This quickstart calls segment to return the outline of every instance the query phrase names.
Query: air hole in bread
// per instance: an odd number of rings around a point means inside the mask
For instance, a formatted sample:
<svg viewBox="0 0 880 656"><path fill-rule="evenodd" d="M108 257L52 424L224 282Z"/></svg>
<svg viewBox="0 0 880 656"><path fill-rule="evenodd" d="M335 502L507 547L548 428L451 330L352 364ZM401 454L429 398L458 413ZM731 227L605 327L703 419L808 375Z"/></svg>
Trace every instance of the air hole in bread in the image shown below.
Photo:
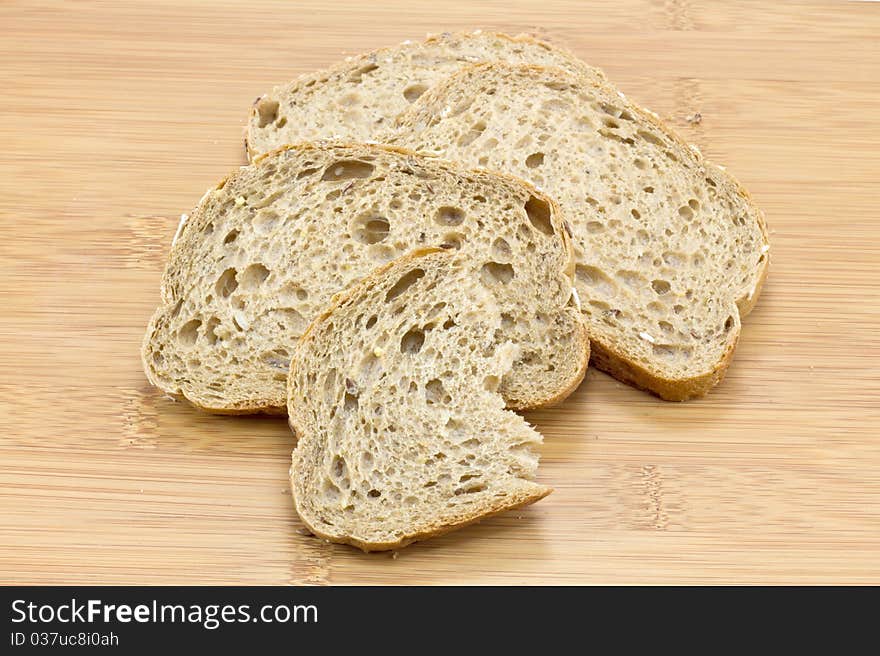
<svg viewBox="0 0 880 656"><path fill-rule="evenodd" d="M688 204L679 208L678 213L684 220L689 221L693 218L694 212Z"/></svg>
<svg viewBox="0 0 880 656"><path fill-rule="evenodd" d="M479 483L463 488L455 489L454 493L456 496L464 494L471 494L481 492L487 490L487 485L484 483Z"/></svg>
<svg viewBox="0 0 880 656"><path fill-rule="evenodd" d="M367 321L365 325L366 330L367 329L371 329L376 323L378 319L376 315L372 315Z"/></svg>
<svg viewBox="0 0 880 656"><path fill-rule="evenodd" d="M355 240L363 244L371 245L382 241L387 238L390 230L389 220L381 216L370 213L358 217L353 220L352 227L352 235Z"/></svg>
<svg viewBox="0 0 880 656"><path fill-rule="evenodd" d="M400 352L408 354L417 354L421 349L425 340L425 335L424 331L418 328L412 328L403 335L400 344Z"/></svg>
<svg viewBox="0 0 880 656"><path fill-rule="evenodd" d="M347 477L348 468L345 459L341 456L335 455L332 461L331 468L331 474L336 481L340 481Z"/></svg>
<svg viewBox="0 0 880 656"><path fill-rule="evenodd" d="M375 167L367 162L355 160L342 160L334 163L326 168L322 177L322 181L338 181L367 178L373 174Z"/></svg>
<svg viewBox="0 0 880 656"><path fill-rule="evenodd" d="M294 308L277 308L270 311L269 316L277 320L278 325L281 330L293 332L299 335L304 330L308 323L301 313Z"/></svg>
<svg viewBox="0 0 880 656"><path fill-rule="evenodd" d="M654 133L646 130L638 130L637 135L645 141L653 145L658 146L662 146L664 142L663 142L661 138Z"/></svg>
<svg viewBox="0 0 880 656"><path fill-rule="evenodd" d="M631 208L631 214L633 218L637 220L641 218L641 214L640 213L637 209L633 208L632 210Z"/></svg>
<svg viewBox="0 0 880 656"><path fill-rule="evenodd" d="M411 103L418 99L427 89L427 86L423 84L413 84L406 87L403 92L403 95L406 100Z"/></svg>
<svg viewBox="0 0 880 656"><path fill-rule="evenodd" d="M322 492L325 499L332 502L338 500L341 493L339 488L329 479L325 479L322 486Z"/></svg>
<svg viewBox="0 0 880 656"><path fill-rule="evenodd" d="M497 237L492 244L492 252L493 256L499 259L509 259L513 253L510 245L503 237Z"/></svg>
<svg viewBox="0 0 880 656"><path fill-rule="evenodd" d="M228 298L238 287L237 275L238 271L234 268L229 268L222 273L215 284L215 290L218 296L222 298Z"/></svg>
<svg viewBox="0 0 880 656"><path fill-rule="evenodd" d="M733 325L734 321L733 317L732 316L728 316L724 324L724 330L725 332L729 332Z"/></svg>
<svg viewBox="0 0 880 656"><path fill-rule="evenodd" d="M525 209L530 222L536 228L545 235L553 235L554 231L551 221L550 205L545 201L531 195L525 205Z"/></svg>
<svg viewBox="0 0 880 656"><path fill-rule="evenodd" d="M352 394L346 391L344 395L343 404L343 410L348 413L355 411L358 407L359 402L357 394Z"/></svg>
<svg viewBox="0 0 880 656"><path fill-rule="evenodd" d="M600 293L606 295L612 295L616 290L616 285L604 272L594 266L584 265L576 265L575 273L578 281Z"/></svg>
<svg viewBox="0 0 880 656"><path fill-rule="evenodd" d="M508 284L513 278L515 274L513 266L509 263L487 262L481 268L481 278L484 284L488 286L494 283Z"/></svg>
<svg viewBox="0 0 880 656"><path fill-rule="evenodd" d="M202 323L199 319L193 319L184 324L178 331L178 338L181 344L185 346L192 346L196 343L198 336L198 330Z"/></svg>
<svg viewBox="0 0 880 656"><path fill-rule="evenodd" d="M652 289L659 295L667 294L670 290L671 286L669 282L665 280L656 279L651 282Z"/></svg>
<svg viewBox="0 0 880 656"><path fill-rule="evenodd" d="M280 102L263 97L258 100L256 106L258 117L258 127L263 128L277 120L279 107L279 103Z"/></svg>
<svg viewBox="0 0 880 656"><path fill-rule="evenodd" d="M448 396L441 380L436 378L435 378L428 381L425 385L425 394L426 402L430 405L437 404L445 400Z"/></svg>
<svg viewBox="0 0 880 656"><path fill-rule="evenodd" d="M310 167L302 170L297 174L296 179L298 180L311 175L317 172L319 170L316 168Z"/></svg>
<svg viewBox="0 0 880 656"><path fill-rule="evenodd" d="M443 238L441 245L441 247L454 249L458 250L462 247L464 236L459 233L447 233Z"/></svg>
<svg viewBox="0 0 880 656"><path fill-rule="evenodd" d="M464 147L469 145L482 135L486 128L486 123L483 121L479 121L472 126L468 131L460 136L457 141L457 146Z"/></svg>
<svg viewBox="0 0 880 656"><path fill-rule="evenodd" d="M679 348L671 345L660 345L656 344L652 346L653 355L671 361L678 359L680 352Z"/></svg>
<svg viewBox="0 0 880 656"><path fill-rule="evenodd" d="M368 496L371 498L377 498L381 497L382 493L378 490L374 489L372 489L368 492Z"/></svg>
<svg viewBox="0 0 880 656"><path fill-rule="evenodd" d="M685 306L678 304L677 304L673 306L673 312L677 315L678 315L682 314L685 309Z"/></svg>
<svg viewBox="0 0 880 656"><path fill-rule="evenodd" d="M465 214L463 210L457 207L445 206L441 206L435 214L434 219L437 224L447 226L456 226L462 224L465 218Z"/></svg>
<svg viewBox="0 0 880 656"><path fill-rule="evenodd" d="M660 320L658 322L658 326L663 332L667 334L671 334L674 332L674 328L672 324L666 321Z"/></svg>
<svg viewBox="0 0 880 656"><path fill-rule="evenodd" d="M644 277L638 272L630 270L618 270L615 275L621 282L633 289L639 289L645 282Z"/></svg>
<svg viewBox="0 0 880 656"><path fill-rule="evenodd" d="M536 168L540 166L544 163L544 153L540 152L531 154L527 157L525 161L525 165L529 168Z"/></svg>
<svg viewBox="0 0 880 656"><path fill-rule="evenodd" d="M224 237L223 244L225 245L234 242L240 234L239 230L236 229L231 231Z"/></svg>
<svg viewBox="0 0 880 656"><path fill-rule="evenodd" d="M290 360L290 356L287 350L279 348L263 353L261 358L264 363L269 366L280 371L286 372L289 370Z"/></svg>
<svg viewBox="0 0 880 656"><path fill-rule="evenodd" d="M270 274L270 270L258 262L247 267L242 273L240 277L240 284L245 289L253 289L260 286Z"/></svg>
<svg viewBox="0 0 880 656"><path fill-rule="evenodd" d="M416 268L411 270L399 279L395 285L386 292L385 301L389 302L397 298L407 291L409 288L425 275L425 270Z"/></svg>
<svg viewBox="0 0 880 656"><path fill-rule="evenodd" d="M215 331L220 323L220 319L216 317L212 317L206 322L205 332L205 336L208 342L212 345L216 344L219 338Z"/></svg>
<svg viewBox="0 0 880 656"><path fill-rule="evenodd" d="M262 235L265 235L269 233L278 225L280 218L279 214L274 209L263 209L256 213L252 220L252 224L256 232Z"/></svg>
<svg viewBox="0 0 880 656"><path fill-rule="evenodd" d="M489 375L484 378L483 383L483 387L488 391L492 392L496 392L499 387L501 382L499 377L494 375Z"/></svg>
<svg viewBox="0 0 880 656"><path fill-rule="evenodd" d="M335 389L337 378L337 371L334 367L327 371L324 378L323 385L324 397L326 402L331 403L334 398Z"/></svg>

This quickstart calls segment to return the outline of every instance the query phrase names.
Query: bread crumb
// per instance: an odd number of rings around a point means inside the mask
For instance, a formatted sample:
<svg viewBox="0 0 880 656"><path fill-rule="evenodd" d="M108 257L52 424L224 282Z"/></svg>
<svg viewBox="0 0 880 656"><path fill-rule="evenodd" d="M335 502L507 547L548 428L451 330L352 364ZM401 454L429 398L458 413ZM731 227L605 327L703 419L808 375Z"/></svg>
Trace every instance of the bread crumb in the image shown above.
<svg viewBox="0 0 880 656"><path fill-rule="evenodd" d="M697 154L700 155L702 154L699 148L696 144L689 144L690 149Z"/></svg>
<svg viewBox="0 0 880 656"><path fill-rule="evenodd" d="M576 288L572 287L571 297L574 301L576 307L578 311L582 310L581 302Z"/></svg>
<svg viewBox="0 0 880 656"><path fill-rule="evenodd" d="M766 245L763 245L760 252L761 252L761 254L767 253L770 249L770 248L769 244L764 244Z"/></svg>
<svg viewBox="0 0 880 656"><path fill-rule="evenodd" d="M174 397L168 394L165 394L164 397L170 401L174 403L178 402L176 401L178 400Z"/></svg>
<svg viewBox="0 0 880 656"><path fill-rule="evenodd" d="M288 493L288 489L286 488L282 488L281 491L282 494L286 494Z"/></svg>
<svg viewBox="0 0 880 656"><path fill-rule="evenodd" d="M312 537L314 534L310 531L307 529L303 527L296 529L296 533L300 535L308 537Z"/></svg>
<svg viewBox="0 0 880 656"><path fill-rule="evenodd" d="M395 551L392 551L392 553L391 557L393 560L397 560L399 556L399 552Z"/></svg>
<svg viewBox="0 0 880 656"><path fill-rule="evenodd" d="M718 164L717 163L717 168L723 171L726 171L726 167L722 165Z"/></svg>
<svg viewBox="0 0 880 656"><path fill-rule="evenodd" d="M620 98L624 100L626 100L626 96L622 91L618 91L617 93Z"/></svg>
<svg viewBox="0 0 880 656"><path fill-rule="evenodd" d="M656 341L655 338L646 332L643 331L639 333L639 337L653 344L657 342Z"/></svg>
<svg viewBox="0 0 880 656"><path fill-rule="evenodd" d="M696 125L702 123L702 117L701 113L697 112L693 114L688 116L684 119L689 123Z"/></svg>

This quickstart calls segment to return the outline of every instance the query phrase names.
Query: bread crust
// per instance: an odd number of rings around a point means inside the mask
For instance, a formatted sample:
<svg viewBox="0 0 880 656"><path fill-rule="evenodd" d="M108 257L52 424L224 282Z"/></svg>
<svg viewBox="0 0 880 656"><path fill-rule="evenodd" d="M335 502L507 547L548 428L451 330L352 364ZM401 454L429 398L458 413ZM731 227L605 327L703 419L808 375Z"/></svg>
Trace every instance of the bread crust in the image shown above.
<svg viewBox="0 0 880 656"><path fill-rule="evenodd" d="M436 537L506 511L532 504L553 492L551 487L535 484L532 491L520 490L512 499L508 497L503 501L495 501L484 510L458 513L451 519L422 530L402 536L399 540L387 542L370 542L351 536L333 535L322 531L309 522L296 492L298 480L293 476L297 463L298 448L293 451L289 479L296 512L306 528L316 536L329 542L351 545L366 552L385 551L404 547L414 542ZM449 252L440 248L428 247L416 249L375 269L371 273L356 284L334 296L329 306L311 322L294 349L291 359L287 396L291 398L293 374L298 370L297 361L308 342L313 340L314 331L331 316L338 307L351 300L364 288L381 279L387 271L393 267L416 262L425 256L441 252ZM290 404L288 423L297 440L307 439L303 423L297 413L298 405Z"/></svg>

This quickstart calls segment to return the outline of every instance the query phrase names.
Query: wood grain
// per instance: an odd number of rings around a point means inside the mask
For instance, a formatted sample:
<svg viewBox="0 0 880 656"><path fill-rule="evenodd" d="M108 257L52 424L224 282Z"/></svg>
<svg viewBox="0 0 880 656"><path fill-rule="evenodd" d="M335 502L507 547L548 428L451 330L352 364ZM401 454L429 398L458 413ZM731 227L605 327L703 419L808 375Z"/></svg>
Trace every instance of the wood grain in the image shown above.
<svg viewBox="0 0 880 656"><path fill-rule="evenodd" d="M0 582L17 583L626 583L634 582L880 583L880 381L878 172L880 161L880 4L659 1L571 2L252 2L5 2L0 5L0 231L0 304ZM157 302L160 272L179 214L194 205L204 189L243 161L241 133L248 104L267 87L352 52L418 37L427 31L477 27L536 32L569 46L606 72L627 94L655 110L743 181L769 216L774 258L763 298L747 322L729 378L709 398L685 404L666 404L594 371L565 406L528 415L546 436L540 477L557 491L538 505L405 550L395 559L322 543L300 534L285 481L293 440L283 419L211 417L170 401L146 384L137 352L147 319ZM685 121L695 111L704 117L698 126Z"/></svg>

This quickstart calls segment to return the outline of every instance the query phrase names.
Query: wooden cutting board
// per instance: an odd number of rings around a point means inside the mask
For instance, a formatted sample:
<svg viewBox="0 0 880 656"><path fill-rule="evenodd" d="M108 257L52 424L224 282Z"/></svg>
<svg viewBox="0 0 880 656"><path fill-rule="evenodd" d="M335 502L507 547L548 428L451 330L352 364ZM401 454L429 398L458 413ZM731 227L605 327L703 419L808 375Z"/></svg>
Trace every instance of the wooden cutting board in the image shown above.
<svg viewBox="0 0 880 656"><path fill-rule="evenodd" d="M880 3L661 2L469 1L392 2L24 2L9 0L0 4L0 263L0 581L14 583L403 583L880 582L880 330L878 181L880 170ZM293 441L283 418L214 418L168 399L146 384L138 354L144 327L157 301L161 268L181 211L189 211L207 187L243 162L242 129L251 100L269 87L351 53L438 31L477 27L536 32L572 48L740 178L769 217L773 252L770 277L757 309L747 318L736 358L725 382L705 400L667 404L594 371L564 406L527 415L546 436L540 478L557 490L536 506L391 554L368 555L305 536L292 508L286 475Z"/></svg>

